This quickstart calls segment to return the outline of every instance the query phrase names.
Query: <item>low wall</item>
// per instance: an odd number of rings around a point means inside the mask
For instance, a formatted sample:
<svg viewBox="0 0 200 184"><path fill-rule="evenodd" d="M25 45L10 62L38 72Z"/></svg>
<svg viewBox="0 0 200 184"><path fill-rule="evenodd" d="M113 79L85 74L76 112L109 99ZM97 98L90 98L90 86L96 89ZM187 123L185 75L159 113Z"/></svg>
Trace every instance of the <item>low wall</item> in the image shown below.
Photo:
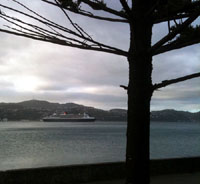
<svg viewBox="0 0 200 184"><path fill-rule="evenodd" d="M100 180L117 179L125 177L125 163L121 162L114 163L105 163L93 164L77 165L54 167L47 167L39 168L23 169L4 171L0 171L0 183L3 184L63 184L69 184L85 182ZM185 158L169 159L155 160L151 160L151 175L169 174L176 173L187 173L196 172L200 171L200 157L195 157L191 158Z"/></svg>

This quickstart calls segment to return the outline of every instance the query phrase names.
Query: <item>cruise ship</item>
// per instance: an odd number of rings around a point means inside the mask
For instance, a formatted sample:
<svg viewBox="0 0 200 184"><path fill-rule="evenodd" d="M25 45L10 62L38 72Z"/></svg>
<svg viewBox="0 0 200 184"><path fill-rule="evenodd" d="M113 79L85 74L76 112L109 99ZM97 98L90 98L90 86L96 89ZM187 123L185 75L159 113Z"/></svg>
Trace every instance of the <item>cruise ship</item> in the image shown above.
<svg viewBox="0 0 200 184"><path fill-rule="evenodd" d="M64 114L60 114L54 113L53 115L46 117L42 119L45 122L92 122L96 120L95 117L90 117L89 115L85 113L81 114L69 114L66 112L62 113Z"/></svg>

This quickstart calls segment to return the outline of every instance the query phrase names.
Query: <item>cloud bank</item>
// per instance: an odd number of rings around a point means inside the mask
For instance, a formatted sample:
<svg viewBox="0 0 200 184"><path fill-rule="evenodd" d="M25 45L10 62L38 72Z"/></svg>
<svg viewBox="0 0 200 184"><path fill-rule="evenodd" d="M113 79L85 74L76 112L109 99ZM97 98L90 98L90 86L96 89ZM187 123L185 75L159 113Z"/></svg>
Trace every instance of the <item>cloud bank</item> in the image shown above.
<svg viewBox="0 0 200 184"><path fill-rule="evenodd" d="M6 34L0 33L1 44L0 55L0 101L5 102L15 102L32 99L37 99L63 103L69 102L73 102L105 109L118 108L126 108L127 100L127 94L119 85L128 85L128 64L125 57L91 51L86 51L32 40L18 37ZM200 70L200 45L196 45L185 48L153 57L153 82L156 83L166 80L190 74ZM169 108L181 110L197 111L200 110L200 79L195 79L181 83L169 86L154 93L151 107L154 110ZM96 39L111 45L127 50L129 46L129 30L128 26L124 24L112 23L88 19L70 14L73 20L78 23ZM52 8L51 6L46 6L39 1L34 1L31 7L48 17L65 25L69 25L61 12ZM163 24L159 26L154 26L153 39L153 43L166 33L166 25ZM4 24L1 19L0 24ZM120 6L112 4L110 4L114 6ZM8 2L4 0L5 3L10 3ZM21 1L26 3L28 1Z"/></svg>

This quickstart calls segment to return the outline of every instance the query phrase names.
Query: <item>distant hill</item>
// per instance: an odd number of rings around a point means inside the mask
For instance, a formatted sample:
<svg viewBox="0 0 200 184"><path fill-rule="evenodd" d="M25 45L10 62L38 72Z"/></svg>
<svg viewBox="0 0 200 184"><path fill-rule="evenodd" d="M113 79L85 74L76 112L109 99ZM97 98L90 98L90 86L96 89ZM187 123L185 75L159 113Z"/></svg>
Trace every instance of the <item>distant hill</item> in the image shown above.
<svg viewBox="0 0 200 184"><path fill-rule="evenodd" d="M189 112L185 111L177 111L172 109L168 109L166 110L156 111L152 111L151 114L151 120L153 121L157 121L174 122L200 122L200 112L194 113Z"/></svg>
<svg viewBox="0 0 200 184"><path fill-rule="evenodd" d="M84 112L90 115L90 116L94 116L97 120L114 121L126 121L127 117L127 111L123 109L112 109L108 111L91 107L81 105L73 103L64 103L66 104L52 103L47 101L33 100L28 100L30 101L25 101L17 103L0 103L0 117L1 119L6 118L9 120L17 121L18 120L39 120L46 116L48 116L56 112L57 113L61 113L65 112L72 113L84 113ZM194 113L187 112L183 111L169 110L163 110L161 111L152 111L151 114L151 120L154 121L159 121L170 122L168 121L177 122L191 122L195 121L200 122L200 112Z"/></svg>
<svg viewBox="0 0 200 184"><path fill-rule="evenodd" d="M47 101L32 100L26 101L25 101L17 103L0 103L0 117L1 119L6 118L8 118L8 120L39 120L46 116L48 116L56 112L57 114L65 112L77 114L75 113L84 113L84 112L90 115L90 116L94 116L97 120L118 121L121 121L126 120L126 111L124 110L120 110L123 112L118 112L115 110L107 111L99 109L92 107L85 106L73 103L67 103L63 104L55 103L51 103Z"/></svg>

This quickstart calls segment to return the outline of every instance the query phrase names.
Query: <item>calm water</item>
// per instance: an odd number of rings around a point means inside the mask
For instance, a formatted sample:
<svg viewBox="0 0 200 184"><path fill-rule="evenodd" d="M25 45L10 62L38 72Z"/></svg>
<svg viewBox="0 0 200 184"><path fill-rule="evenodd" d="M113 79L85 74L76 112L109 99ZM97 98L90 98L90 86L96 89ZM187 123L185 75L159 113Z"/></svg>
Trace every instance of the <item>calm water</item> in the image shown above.
<svg viewBox="0 0 200 184"><path fill-rule="evenodd" d="M126 122L106 122L84 123L55 123L33 122L1 122L0 127L0 170L48 166L52 166L74 164L92 163L116 161L124 161L125 157L126 129ZM153 123L151 125L151 158L164 158L181 157L200 156L200 123Z"/></svg>

